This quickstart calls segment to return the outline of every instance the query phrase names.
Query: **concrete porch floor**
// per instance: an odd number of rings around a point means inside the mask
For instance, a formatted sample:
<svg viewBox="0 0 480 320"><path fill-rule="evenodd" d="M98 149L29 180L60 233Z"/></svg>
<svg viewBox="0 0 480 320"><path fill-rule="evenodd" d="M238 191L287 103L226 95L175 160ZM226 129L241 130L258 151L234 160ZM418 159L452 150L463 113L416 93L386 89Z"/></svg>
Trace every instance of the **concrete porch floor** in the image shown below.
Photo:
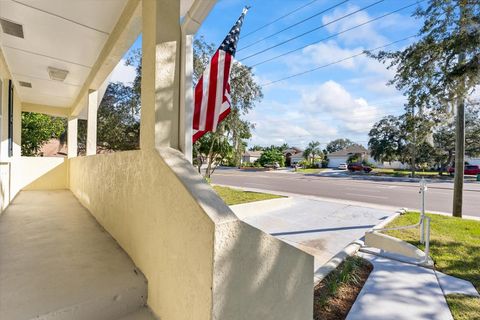
<svg viewBox="0 0 480 320"><path fill-rule="evenodd" d="M22 191L4 213L0 217L0 319L18 320L35 319L118 319L142 309L146 305L147 292L146 280L129 257L68 190L57 191Z"/></svg>

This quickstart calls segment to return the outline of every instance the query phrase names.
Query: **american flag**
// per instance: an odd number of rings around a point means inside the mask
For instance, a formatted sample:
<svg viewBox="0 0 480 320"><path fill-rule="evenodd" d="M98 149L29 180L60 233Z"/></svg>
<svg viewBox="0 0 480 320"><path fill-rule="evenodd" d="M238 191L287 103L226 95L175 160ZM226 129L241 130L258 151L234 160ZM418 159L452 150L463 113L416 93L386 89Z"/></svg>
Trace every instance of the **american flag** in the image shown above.
<svg viewBox="0 0 480 320"><path fill-rule="evenodd" d="M236 51L236 48L244 18L249 8L245 7L242 13L218 49L213 56L209 64L205 69L196 86L194 92L193 140L193 144L207 132L211 131L215 132L218 124L227 117L231 110L230 95L230 73L232 61Z"/></svg>

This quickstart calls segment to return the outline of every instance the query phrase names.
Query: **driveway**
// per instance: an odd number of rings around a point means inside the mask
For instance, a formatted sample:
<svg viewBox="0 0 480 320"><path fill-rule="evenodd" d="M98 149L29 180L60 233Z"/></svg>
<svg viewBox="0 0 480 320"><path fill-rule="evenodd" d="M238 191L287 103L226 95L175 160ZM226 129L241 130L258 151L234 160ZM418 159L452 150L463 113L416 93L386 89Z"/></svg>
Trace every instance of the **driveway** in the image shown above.
<svg viewBox="0 0 480 320"><path fill-rule="evenodd" d="M315 271L350 243L364 236L365 232L394 213L394 210L383 208L362 207L340 202L326 201L305 197L290 197L263 201L231 206L236 215L245 222L287 242L302 250L311 254L315 257Z"/></svg>

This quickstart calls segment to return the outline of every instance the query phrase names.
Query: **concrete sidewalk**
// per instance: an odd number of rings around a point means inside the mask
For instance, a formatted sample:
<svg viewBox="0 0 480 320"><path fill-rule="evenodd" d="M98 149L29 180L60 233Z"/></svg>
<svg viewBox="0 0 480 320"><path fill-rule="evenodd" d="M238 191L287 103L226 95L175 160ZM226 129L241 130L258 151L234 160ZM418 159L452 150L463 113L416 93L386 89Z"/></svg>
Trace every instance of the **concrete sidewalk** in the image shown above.
<svg viewBox="0 0 480 320"><path fill-rule="evenodd" d="M348 315L346 320L375 319L381 320L388 319L409 320L413 319L446 320L453 319L434 270L392 260L382 257L364 253L357 254L373 263L374 269L368 279L357 298Z"/></svg>
<svg viewBox="0 0 480 320"><path fill-rule="evenodd" d="M297 247L315 257L315 271L352 242L364 236L365 232L394 213L393 211L352 205L340 202L324 201L303 197L290 197L231 206L231 208L240 219Z"/></svg>
<svg viewBox="0 0 480 320"><path fill-rule="evenodd" d="M312 197L290 197L230 206L237 216L244 221L289 243L315 257L315 273L322 273L322 266L348 245L364 236L365 232L395 214L393 208L370 207L343 202L326 201ZM356 254L370 261L374 268L348 315L348 320L373 319L396 319L403 320L420 319L449 320L453 319L446 301L444 294L455 293L478 296L477 292L470 282L448 276L433 270L366 253L360 252Z"/></svg>

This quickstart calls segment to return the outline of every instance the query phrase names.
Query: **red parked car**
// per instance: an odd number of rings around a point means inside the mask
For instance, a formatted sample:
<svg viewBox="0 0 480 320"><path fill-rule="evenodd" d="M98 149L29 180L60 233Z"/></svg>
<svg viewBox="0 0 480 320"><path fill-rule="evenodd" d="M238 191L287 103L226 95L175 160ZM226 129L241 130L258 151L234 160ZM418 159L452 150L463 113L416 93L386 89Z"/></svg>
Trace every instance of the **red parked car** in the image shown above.
<svg viewBox="0 0 480 320"><path fill-rule="evenodd" d="M347 167L350 172L361 171L368 172L372 171L372 168L368 166L364 166L362 163L351 163L350 165L349 163Z"/></svg>
<svg viewBox="0 0 480 320"><path fill-rule="evenodd" d="M476 175L480 174L480 167L477 165L465 165L464 174L465 175ZM454 167L450 167L449 166L448 171L452 176L454 174L455 170L455 168Z"/></svg>

